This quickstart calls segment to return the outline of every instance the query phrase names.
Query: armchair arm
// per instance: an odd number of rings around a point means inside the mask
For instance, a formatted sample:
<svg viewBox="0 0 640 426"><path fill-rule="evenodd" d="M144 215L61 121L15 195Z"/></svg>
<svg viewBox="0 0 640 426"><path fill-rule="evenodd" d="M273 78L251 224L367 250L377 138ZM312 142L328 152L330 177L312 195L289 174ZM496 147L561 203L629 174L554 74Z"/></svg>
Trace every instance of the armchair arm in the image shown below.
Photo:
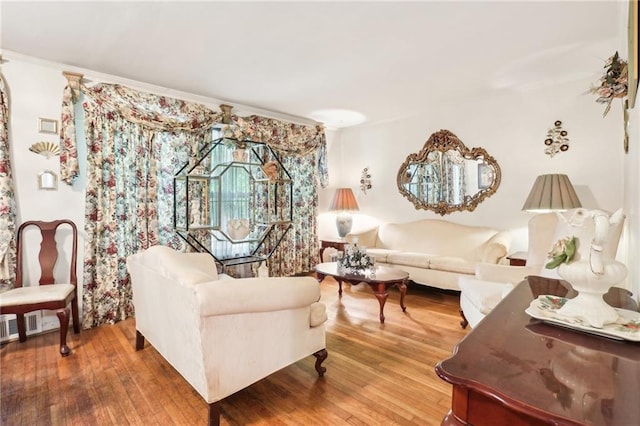
<svg viewBox="0 0 640 426"><path fill-rule="evenodd" d="M501 231L496 234L487 242L482 255L482 262L496 264L507 255L512 239L511 233L506 231Z"/></svg>
<svg viewBox="0 0 640 426"><path fill-rule="evenodd" d="M356 233L352 233L348 234L345 238L348 243L353 244L355 238L357 238L357 242L360 246L365 247L373 248L377 246L378 227L376 227L363 231Z"/></svg>
<svg viewBox="0 0 640 426"><path fill-rule="evenodd" d="M199 284L194 288L202 317L243 313L266 312L300 308L311 305L320 299L320 286L313 277L261 277L230 280L220 280Z"/></svg>
<svg viewBox="0 0 640 426"><path fill-rule="evenodd" d="M535 274L535 269L527 266L513 266L498 264L479 263L481 264L476 265L476 278L480 280L501 283L509 283L516 284L524 279L527 275L531 275Z"/></svg>

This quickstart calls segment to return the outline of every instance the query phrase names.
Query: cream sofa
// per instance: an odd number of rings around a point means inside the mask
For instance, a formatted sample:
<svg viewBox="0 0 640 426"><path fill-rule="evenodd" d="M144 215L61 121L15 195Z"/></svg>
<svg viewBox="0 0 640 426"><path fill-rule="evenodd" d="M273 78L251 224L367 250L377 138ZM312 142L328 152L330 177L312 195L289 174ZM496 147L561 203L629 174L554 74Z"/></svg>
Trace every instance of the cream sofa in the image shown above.
<svg viewBox="0 0 640 426"><path fill-rule="evenodd" d="M346 241L366 247L367 253L374 256L376 263L382 263L408 272L412 281L419 284L450 290L459 290L458 283L459 276L474 276L477 265L483 263L497 264L507 255L511 241L511 233L485 227L469 226L436 219L424 219L406 223L386 223L364 232L349 234Z"/></svg>
<svg viewBox="0 0 640 426"><path fill-rule="evenodd" d="M127 258L127 265L131 278L136 325L136 350L143 349L145 338L187 381L209 405L209 425L219 424L221 400L284 367L312 354L316 357L315 367L321 377L326 369L320 365L327 356L325 346L326 306L318 302L321 290L313 277L254 278L238 279L217 275L215 263L210 255L198 253L179 253L168 247L155 246Z"/></svg>

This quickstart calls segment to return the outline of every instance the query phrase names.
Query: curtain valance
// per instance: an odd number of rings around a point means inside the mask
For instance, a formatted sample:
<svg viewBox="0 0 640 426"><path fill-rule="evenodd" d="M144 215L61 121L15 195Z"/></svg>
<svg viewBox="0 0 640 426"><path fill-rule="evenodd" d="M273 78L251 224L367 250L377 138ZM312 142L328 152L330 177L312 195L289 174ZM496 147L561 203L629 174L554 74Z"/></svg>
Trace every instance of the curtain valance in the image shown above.
<svg viewBox="0 0 640 426"><path fill-rule="evenodd" d="M123 86L115 84L98 84L92 87L80 86L88 102L92 103L94 108L99 108L104 112L117 114L127 121L139 124L152 130L163 131L182 131L195 132L205 129L209 129L215 124L220 121L221 113L215 112L203 105L172 98L139 91Z"/></svg>
<svg viewBox="0 0 640 426"><path fill-rule="evenodd" d="M100 83L91 87L80 84L79 89L85 96L85 112L90 115L99 116L119 115L124 120L138 124L153 131L173 132L177 131L199 133L207 131L216 124L221 124L223 114L212 110L203 105L172 98L139 91L117 84ZM322 187L326 187L328 180L325 133L321 125L313 126L296 124L274 119L253 115L246 117L233 116L231 125L222 125L224 135L267 143L280 154L291 156L305 156L316 152L318 177ZM70 84L64 90L63 97L61 125L61 180L70 185L78 175L77 150L75 137L73 102L75 94Z"/></svg>

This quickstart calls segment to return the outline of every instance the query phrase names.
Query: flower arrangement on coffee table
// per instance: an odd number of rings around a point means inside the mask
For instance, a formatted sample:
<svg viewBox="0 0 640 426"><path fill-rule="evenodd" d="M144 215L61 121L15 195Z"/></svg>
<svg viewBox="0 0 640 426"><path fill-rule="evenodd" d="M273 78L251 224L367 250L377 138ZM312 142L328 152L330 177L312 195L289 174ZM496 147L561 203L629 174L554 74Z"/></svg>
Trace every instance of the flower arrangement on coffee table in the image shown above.
<svg viewBox="0 0 640 426"><path fill-rule="evenodd" d="M338 261L338 266L348 272L357 273L361 273L374 268L374 259L366 253L366 249L364 247L360 247L356 244L345 246L345 251L343 256Z"/></svg>

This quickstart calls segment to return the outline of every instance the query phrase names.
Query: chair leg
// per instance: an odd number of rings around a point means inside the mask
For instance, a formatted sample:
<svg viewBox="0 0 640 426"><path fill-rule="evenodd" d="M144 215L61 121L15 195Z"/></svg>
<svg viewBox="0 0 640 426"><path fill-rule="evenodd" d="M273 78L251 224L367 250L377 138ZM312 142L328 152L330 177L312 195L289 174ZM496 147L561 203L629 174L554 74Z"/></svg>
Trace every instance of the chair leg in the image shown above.
<svg viewBox="0 0 640 426"><path fill-rule="evenodd" d="M19 337L19 341L21 342L25 342L27 337L26 336L26 332L25 319L24 314L16 314L16 319Z"/></svg>
<svg viewBox="0 0 640 426"><path fill-rule="evenodd" d="M322 377L326 371L326 368L322 366L321 365L328 356L328 353L326 349L321 349L323 350L318 351L313 354L316 358L315 368L319 376Z"/></svg>
<svg viewBox="0 0 640 426"><path fill-rule="evenodd" d="M79 319L78 302L77 297L76 297L72 300L71 305L72 317L74 333L76 334L80 333L80 323Z"/></svg>
<svg viewBox="0 0 640 426"><path fill-rule="evenodd" d="M144 345L145 339L144 335L137 330L136 331L136 351L138 351L144 349Z"/></svg>
<svg viewBox="0 0 640 426"><path fill-rule="evenodd" d="M468 320L466 318L462 309L460 309L459 312L461 316L462 320L460 321L460 325L462 329L466 329L466 328L468 324Z"/></svg>
<svg viewBox="0 0 640 426"><path fill-rule="evenodd" d="M220 401L219 401L212 403L208 404L208 425L211 426L219 426L220 422Z"/></svg>
<svg viewBox="0 0 640 426"><path fill-rule="evenodd" d="M68 356L70 352L70 350L66 343L66 340L69 322L70 312L69 308L65 308L57 311L57 315L59 319L60 323L60 352L63 357Z"/></svg>

